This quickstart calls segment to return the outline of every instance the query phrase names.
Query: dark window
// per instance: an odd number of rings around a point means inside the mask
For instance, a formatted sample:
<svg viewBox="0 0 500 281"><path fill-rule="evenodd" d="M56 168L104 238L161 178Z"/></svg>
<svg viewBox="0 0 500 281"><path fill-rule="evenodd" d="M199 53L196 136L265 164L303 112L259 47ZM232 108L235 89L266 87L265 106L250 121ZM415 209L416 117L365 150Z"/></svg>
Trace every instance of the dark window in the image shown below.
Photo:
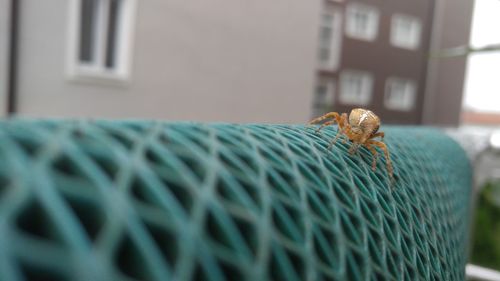
<svg viewBox="0 0 500 281"><path fill-rule="evenodd" d="M117 68L119 64L119 48L123 48L119 42L123 21L124 0L80 0L80 13L79 55L79 62L101 70L107 69L111 70Z"/></svg>
<svg viewBox="0 0 500 281"><path fill-rule="evenodd" d="M94 47L96 42L97 31L96 33L97 22L98 0L81 0L80 19L81 19L80 28L80 36L79 57L80 61L89 63L95 60L95 51Z"/></svg>
<svg viewBox="0 0 500 281"><path fill-rule="evenodd" d="M116 62L117 50L116 52L117 44L117 40L118 32L117 32L119 17L122 1L120 0L111 0L110 5L108 22L107 43L105 64L107 68L113 68L116 66Z"/></svg>

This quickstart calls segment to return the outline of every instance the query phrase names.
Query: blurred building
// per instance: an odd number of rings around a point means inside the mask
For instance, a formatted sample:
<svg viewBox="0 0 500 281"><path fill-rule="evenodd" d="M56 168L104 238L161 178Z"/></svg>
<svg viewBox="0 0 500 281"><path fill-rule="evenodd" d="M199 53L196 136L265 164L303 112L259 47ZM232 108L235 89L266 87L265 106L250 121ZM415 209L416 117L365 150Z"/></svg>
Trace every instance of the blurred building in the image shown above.
<svg viewBox="0 0 500 281"><path fill-rule="evenodd" d="M210 121L303 123L311 117L313 102L316 115L325 110L346 111L355 105L374 109L387 122L451 124L457 123L461 100L465 60L427 62L428 51L467 44L472 5L465 0L432 0L410 1L355 0L347 1L317 0L312 1L214 0L195 3L182 0L149 1L129 0L0 0L0 102L8 112L24 116L143 118Z"/></svg>
<svg viewBox="0 0 500 281"><path fill-rule="evenodd" d="M220 0L202 1L169 0L153 1L131 0L0 0L5 9L0 9L0 20L9 15L13 2L18 6L17 21L17 52L15 77L16 87L14 112L23 116L138 118L154 118L170 120L225 121L234 122L303 122L309 118L319 9L321 3L314 1ZM0 45L10 36L3 31L0 35ZM2 97L8 96L9 89L2 89ZM3 82L0 87L7 87Z"/></svg>
<svg viewBox="0 0 500 281"><path fill-rule="evenodd" d="M333 1L324 0L320 24L316 87L313 100L314 116L329 111L349 112L352 107L363 107L372 109L387 123L457 125L459 121L465 72L465 58L457 58L451 59L437 58L429 60L430 54L446 48L468 44L472 7L470 1L455 1L423 0L417 1L381 0Z"/></svg>

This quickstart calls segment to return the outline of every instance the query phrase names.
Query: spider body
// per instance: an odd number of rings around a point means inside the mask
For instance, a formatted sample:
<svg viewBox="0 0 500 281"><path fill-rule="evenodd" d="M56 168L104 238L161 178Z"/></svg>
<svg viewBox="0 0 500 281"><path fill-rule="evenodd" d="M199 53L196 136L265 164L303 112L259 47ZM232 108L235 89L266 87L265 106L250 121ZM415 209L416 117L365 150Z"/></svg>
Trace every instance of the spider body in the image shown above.
<svg viewBox="0 0 500 281"><path fill-rule="evenodd" d="M376 147L380 148L384 153L389 176L393 181L393 170L387 146L383 141L385 134L378 131L380 127L380 119L376 114L369 110L361 108L354 108L349 114L345 113L340 114L336 112L331 112L321 116L312 120L309 124L316 124L325 120L327 120L315 131L318 132L325 127L337 123L338 125L338 131L335 137L330 143L329 148L335 144L339 137L343 137L346 143L346 138L352 142L352 145L349 151L352 155L361 145L366 147L373 155L372 170L376 171L376 163L378 155ZM382 140L375 140L378 136Z"/></svg>

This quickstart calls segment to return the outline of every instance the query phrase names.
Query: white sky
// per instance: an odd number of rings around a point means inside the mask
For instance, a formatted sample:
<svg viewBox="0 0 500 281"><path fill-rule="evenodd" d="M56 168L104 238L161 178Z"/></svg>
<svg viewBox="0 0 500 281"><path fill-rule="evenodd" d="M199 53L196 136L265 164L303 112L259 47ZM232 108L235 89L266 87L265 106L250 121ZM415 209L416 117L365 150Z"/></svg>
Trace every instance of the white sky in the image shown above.
<svg viewBox="0 0 500 281"><path fill-rule="evenodd" d="M500 112L500 51L487 53L477 54L469 56L466 80L465 83L465 95L463 104L465 108L471 109L477 111ZM471 46L478 47L493 44L500 44L500 0L475 0L475 6L471 37Z"/></svg>

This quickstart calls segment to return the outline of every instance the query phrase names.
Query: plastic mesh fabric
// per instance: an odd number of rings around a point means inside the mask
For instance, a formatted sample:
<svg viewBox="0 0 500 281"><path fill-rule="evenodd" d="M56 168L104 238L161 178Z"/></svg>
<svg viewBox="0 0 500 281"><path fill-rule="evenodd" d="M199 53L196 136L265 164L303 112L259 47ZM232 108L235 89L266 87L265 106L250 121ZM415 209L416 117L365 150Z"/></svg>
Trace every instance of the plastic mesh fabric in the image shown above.
<svg viewBox="0 0 500 281"><path fill-rule="evenodd" d="M142 122L119 122L19 121L0 122L0 280L333 280L464 280L471 173L466 155L458 145L437 130L410 128L384 127L394 166L395 185L390 188L383 156L379 159L376 172L371 171L371 155L364 147L355 155L348 155L349 144L338 143L331 151L326 149L336 130L331 128L318 135L302 126L205 124Z"/></svg>

